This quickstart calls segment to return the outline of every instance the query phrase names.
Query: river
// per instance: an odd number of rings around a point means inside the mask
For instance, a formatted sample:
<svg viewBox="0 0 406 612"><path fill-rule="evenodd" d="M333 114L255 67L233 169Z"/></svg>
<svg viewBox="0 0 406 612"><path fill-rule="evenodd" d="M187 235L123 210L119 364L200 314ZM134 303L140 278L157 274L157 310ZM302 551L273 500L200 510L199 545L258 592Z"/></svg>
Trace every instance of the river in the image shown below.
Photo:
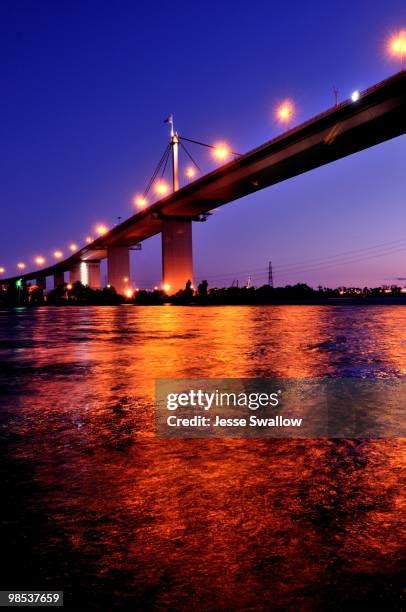
<svg viewBox="0 0 406 612"><path fill-rule="evenodd" d="M7 559L1 589L64 589L66 606L77 609L282 610L400 609L401 575L401 472L405 446L402 439L372 440L168 440L157 438L154 431L154 380L160 377L330 377L397 378L406 376L406 306L365 306L145 307L123 306L19 309L0 311L0 398L3 559Z"/></svg>

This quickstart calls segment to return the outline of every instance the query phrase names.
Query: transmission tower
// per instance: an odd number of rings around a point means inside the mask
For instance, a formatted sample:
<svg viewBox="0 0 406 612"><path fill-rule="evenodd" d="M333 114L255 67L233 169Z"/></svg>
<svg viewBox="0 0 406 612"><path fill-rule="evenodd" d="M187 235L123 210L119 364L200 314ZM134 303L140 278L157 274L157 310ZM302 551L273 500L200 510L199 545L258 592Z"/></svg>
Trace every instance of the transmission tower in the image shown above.
<svg viewBox="0 0 406 612"><path fill-rule="evenodd" d="M273 274L272 263L273 262L269 261L268 272L268 285L273 288L274 284L273 283Z"/></svg>

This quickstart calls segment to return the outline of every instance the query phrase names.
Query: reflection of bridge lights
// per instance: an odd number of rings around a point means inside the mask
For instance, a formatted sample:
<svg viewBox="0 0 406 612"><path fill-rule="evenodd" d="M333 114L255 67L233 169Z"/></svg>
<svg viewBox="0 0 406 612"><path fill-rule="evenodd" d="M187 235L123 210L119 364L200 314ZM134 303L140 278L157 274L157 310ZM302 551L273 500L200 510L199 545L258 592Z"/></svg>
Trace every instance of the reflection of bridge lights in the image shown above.
<svg viewBox="0 0 406 612"><path fill-rule="evenodd" d="M190 166L186 168L185 173L186 177L191 179L192 177L193 179L196 175L196 169L192 166Z"/></svg>
<svg viewBox="0 0 406 612"><path fill-rule="evenodd" d="M55 250L57 251L54 251L53 255L55 259L61 259L63 257L63 253L59 250Z"/></svg>
<svg viewBox="0 0 406 612"><path fill-rule="evenodd" d="M100 236L101 236L107 233L108 232L108 228L104 225L102 224L98 224L100 225L97 225L95 229L96 229L96 233Z"/></svg>
<svg viewBox="0 0 406 612"><path fill-rule="evenodd" d="M278 106L276 110L276 116L277 120L281 123L287 123L293 118L294 112L294 105L291 100L287 99Z"/></svg>
<svg viewBox="0 0 406 612"><path fill-rule="evenodd" d="M36 264L40 266L44 264L46 260L45 259L43 256L37 256L34 261L35 261Z"/></svg>
<svg viewBox="0 0 406 612"><path fill-rule="evenodd" d="M169 186L165 181L161 180L156 183L154 188L156 193L159 195L166 195L169 191Z"/></svg>
<svg viewBox="0 0 406 612"><path fill-rule="evenodd" d="M144 208L146 205L147 207L148 202L146 198L140 194L137 194L134 198L133 202L135 206L139 208Z"/></svg>
<svg viewBox="0 0 406 612"><path fill-rule="evenodd" d="M163 286L163 290L166 292L170 291L171 287L172 286L168 283L164 283Z"/></svg>
<svg viewBox="0 0 406 612"><path fill-rule="evenodd" d="M21 270L25 269L26 266L24 262L18 262L17 264L17 268Z"/></svg>
<svg viewBox="0 0 406 612"><path fill-rule="evenodd" d="M87 236L86 239L85 238L87 244L91 244L93 242L93 238L91 236Z"/></svg>
<svg viewBox="0 0 406 612"><path fill-rule="evenodd" d="M357 90L355 90L351 95L351 99L353 102L357 102L360 98L360 92Z"/></svg>
<svg viewBox="0 0 406 612"><path fill-rule="evenodd" d="M224 161L225 160L231 155L231 151L229 146L223 143L218 143L213 150L213 157L218 160L220 161Z"/></svg>
<svg viewBox="0 0 406 612"><path fill-rule="evenodd" d="M0 274L4 274L6 270L5 269L5 268L0 266Z"/></svg>
<svg viewBox="0 0 406 612"><path fill-rule="evenodd" d="M78 250L78 247L76 243L71 243L69 246L70 251L74 252Z"/></svg>

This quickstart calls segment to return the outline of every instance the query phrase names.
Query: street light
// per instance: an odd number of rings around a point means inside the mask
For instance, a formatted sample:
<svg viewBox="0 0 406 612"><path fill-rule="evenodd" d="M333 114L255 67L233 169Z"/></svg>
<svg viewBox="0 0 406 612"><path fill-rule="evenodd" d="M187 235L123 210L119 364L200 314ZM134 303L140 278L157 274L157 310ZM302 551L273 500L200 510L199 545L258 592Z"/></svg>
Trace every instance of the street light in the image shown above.
<svg viewBox="0 0 406 612"><path fill-rule="evenodd" d="M76 243L71 243L69 246L70 251L73 252L77 251L78 249L78 247Z"/></svg>
<svg viewBox="0 0 406 612"><path fill-rule="evenodd" d="M231 150L229 146L227 144L223 143L219 143L214 146L213 151L213 157L219 161L223 161L227 159L231 154Z"/></svg>
<svg viewBox="0 0 406 612"><path fill-rule="evenodd" d="M389 42L389 52L394 56L400 57L401 65L402 72L404 68L404 57L406 53L406 30L404 29L400 31L396 35L392 36Z"/></svg>
<svg viewBox="0 0 406 612"><path fill-rule="evenodd" d="M137 194L134 198L133 201L134 205L139 208L144 208L147 206L148 202L146 198L142 195L141 194Z"/></svg>
<svg viewBox="0 0 406 612"><path fill-rule="evenodd" d="M18 262L17 264L17 268L20 270L22 270L26 268L26 266L24 262Z"/></svg>
<svg viewBox="0 0 406 612"><path fill-rule="evenodd" d="M107 233L108 232L108 228L104 225L102 224L98 224L100 225L97 225L95 229L96 229L96 233L100 236L101 236Z"/></svg>
<svg viewBox="0 0 406 612"><path fill-rule="evenodd" d="M195 177L196 175L196 169L192 166L188 166L185 170L185 174L187 178L191 179Z"/></svg>
<svg viewBox="0 0 406 612"><path fill-rule="evenodd" d="M293 102L289 99L286 99L277 106L276 113L276 118L279 123L283 123L288 124L294 115L295 109Z"/></svg>
<svg viewBox="0 0 406 612"><path fill-rule="evenodd" d="M360 92L358 90L354 90L356 91L352 92L351 97L352 102L357 102L360 98Z"/></svg>
<svg viewBox="0 0 406 612"><path fill-rule="evenodd" d="M54 251L53 255L55 259L61 259L63 256L63 252L59 250L55 250L57 251Z"/></svg>
<svg viewBox="0 0 406 612"><path fill-rule="evenodd" d="M0 267L0 274L4 274L6 271L7 270L3 267Z"/></svg>
<svg viewBox="0 0 406 612"><path fill-rule="evenodd" d="M169 186L164 180L160 180L155 183L155 188L154 186L155 192L159 195L166 195L169 191Z"/></svg>
<svg viewBox="0 0 406 612"><path fill-rule="evenodd" d="M91 236L87 236L86 239L85 238L87 244L91 244L93 242L93 238Z"/></svg>
<svg viewBox="0 0 406 612"><path fill-rule="evenodd" d="M42 256L37 256L34 261L39 266L41 266L46 263L44 262L46 261L44 257Z"/></svg>

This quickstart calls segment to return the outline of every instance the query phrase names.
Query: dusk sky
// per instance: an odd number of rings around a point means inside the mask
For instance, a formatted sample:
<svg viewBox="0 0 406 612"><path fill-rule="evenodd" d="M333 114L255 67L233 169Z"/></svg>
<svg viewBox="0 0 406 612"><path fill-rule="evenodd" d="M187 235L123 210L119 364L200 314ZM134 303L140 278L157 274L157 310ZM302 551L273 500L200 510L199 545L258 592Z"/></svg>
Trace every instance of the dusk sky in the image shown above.
<svg viewBox="0 0 406 612"><path fill-rule="evenodd" d="M235 151L246 152L283 131L274 121L275 105L287 96L296 102L295 125L333 105L333 87L338 87L341 100L399 71L401 63L388 55L386 47L391 34L406 26L405 0L337 2L315 1L305 2L178 2L2 0L0 10L2 74L1 117L2 162L0 168L1 226L0 263L11 276L18 261L26 261L28 269L34 268L33 257L40 254L50 259L53 249L66 250L70 241L81 243L99 221L110 226L133 213L132 197L145 187L168 140L168 126L162 122L172 112L179 133L206 142L227 141ZM406 139L401 137L262 191L216 210L207 223L194 224L194 253L196 281L207 278L211 285L227 285L237 278L241 283L251 274L254 285L266 282L268 261L272 259L276 285L304 281L312 285L387 285L406 275ZM132 276L137 286L152 286L161 280L160 236L144 242L142 251L132 253ZM190 145L190 150L205 171L216 167L207 150Z"/></svg>

